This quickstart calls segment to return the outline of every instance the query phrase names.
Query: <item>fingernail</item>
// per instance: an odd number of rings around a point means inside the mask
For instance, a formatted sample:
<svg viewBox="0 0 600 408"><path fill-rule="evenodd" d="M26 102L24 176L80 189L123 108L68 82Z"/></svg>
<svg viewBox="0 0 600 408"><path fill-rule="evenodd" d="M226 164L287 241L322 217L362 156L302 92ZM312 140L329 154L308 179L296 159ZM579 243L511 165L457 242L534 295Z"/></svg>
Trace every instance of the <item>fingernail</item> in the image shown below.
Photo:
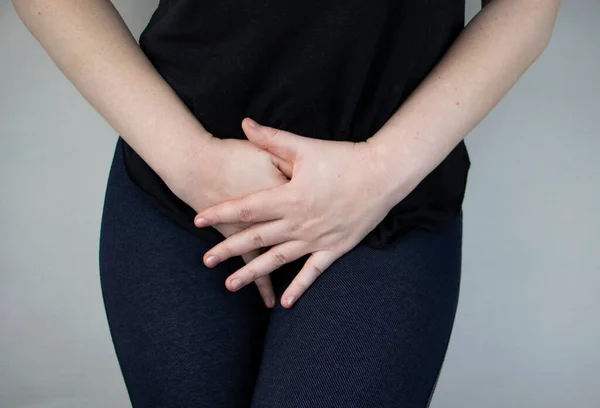
<svg viewBox="0 0 600 408"><path fill-rule="evenodd" d="M275 299L272 297L271 297L266 300L266 305L269 309L270 308L274 307L275 303Z"/></svg>
<svg viewBox="0 0 600 408"><path fill-rule="evenodd" d="M292 305L295 298L294 296L288 296L287 299L288 306L291 306Z"/></svg>
<svg viewBox="0 0 600 408"><path fill-rule="evenodd" d="M250 118L247 119L249 119L248 121L248 125L252 128L256 128L258 127L256 122Z"/></svg>
<svg viewBox="0 0 600 408"><path fill-rule="evenodd" d="M212 255L208 257L206 261L206 265L209 267L215 266L218 262L219 260L217 256Z"/></svg>
<svg viewBox="0 0 600 408"><path fill-rule="evenodd" d="M207 222L208 221L204 218L196 218L194 222L197 227L201 227L204 226Z"/></svg>
<svg viewBox="0 0 600 408"><path fill-rule="evenodd" d="M231 281L231 285L230 285L233 290L237 290L239 287L241 283L239 279L236 278Z"/></svg>

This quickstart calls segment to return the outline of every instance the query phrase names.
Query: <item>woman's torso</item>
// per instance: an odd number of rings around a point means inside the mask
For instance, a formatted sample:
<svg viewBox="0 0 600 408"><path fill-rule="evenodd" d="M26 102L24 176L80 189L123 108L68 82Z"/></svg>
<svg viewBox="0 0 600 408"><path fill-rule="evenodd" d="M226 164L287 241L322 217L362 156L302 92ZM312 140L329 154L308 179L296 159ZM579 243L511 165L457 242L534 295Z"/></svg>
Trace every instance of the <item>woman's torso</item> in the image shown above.
<svg viewBox="0 0 600 408"><path fill-rule="evenodd" d="M464 0L262 0L224 0L217 2L197 0L162 0L140 38L140 46L152 63L210 133L220 138L245 138L240 122L246 115L263 124L319 139L363 141L371 136L384 124L439 60L464 27ZM389 246L414 227L433 229L441 227L445 220L457 215L462 204L470 160L462 141L439 166L366 237L366 241L374 246ZM126 146L126 163L133 180L149 194L161 210L176 222L194 228L191 221L195 212L167 190L156 175L130 147Z"/></svg>

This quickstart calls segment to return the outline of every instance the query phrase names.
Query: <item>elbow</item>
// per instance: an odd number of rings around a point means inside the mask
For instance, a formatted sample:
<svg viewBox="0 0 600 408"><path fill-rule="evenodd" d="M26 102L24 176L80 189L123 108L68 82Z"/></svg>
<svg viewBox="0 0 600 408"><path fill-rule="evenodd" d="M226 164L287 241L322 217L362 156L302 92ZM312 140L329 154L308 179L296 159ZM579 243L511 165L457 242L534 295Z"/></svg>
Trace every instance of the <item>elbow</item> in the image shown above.
<svg viewBox="0 0 600 408"><path fill-rule="evenodd" d="M34 12L34 10L38 10L38 13L40 13L39 8L40 10L40 1L24 0L11 0L12 4L16 11L20 19L25 23L26 16Z"/></svg>
<svg viewBox="0 0 600 408"><path fill-rule="evenodd" d="M558 11L560 7L561 1L559 0L552 0L552 7L549 7L548 16L543 30L541 30L541 40L540 38L541 46L540 55L550 43L556 25L556 21L558 16Z"/></svg>
<svg viewBox="0 0 600 408"><path fill-rule="evenodd" d="M530 21L535 21L537 22L531 25L530 35L535 39L532 45L534 55L534 59L537 59L544 51L550 43L555 27L561 0L528 0L528 4L532 7L528 11L532 18Z"/></svg>

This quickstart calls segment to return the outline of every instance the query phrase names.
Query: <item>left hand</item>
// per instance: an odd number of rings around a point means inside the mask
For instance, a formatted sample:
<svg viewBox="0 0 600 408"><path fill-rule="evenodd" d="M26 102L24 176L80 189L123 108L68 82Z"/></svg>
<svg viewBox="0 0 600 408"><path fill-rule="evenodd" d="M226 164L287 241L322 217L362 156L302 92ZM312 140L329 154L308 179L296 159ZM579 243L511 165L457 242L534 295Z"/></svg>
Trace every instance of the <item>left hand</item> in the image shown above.
<svg viewBox="0 0 600 408"><path fill-rule="evenodd" d="M281 166L289 181L271 189L262 190L240 199L225 201L202 210L195 217L195 226L202 227L225 223L253 222L251 227L230 236L209 250L204 256L204 261L209 268L231 257L264 247L272 247L228 277L226 284L230 290L235 291L285 264L295 260L306 254L312 254L282 296L282 306L289 308L332 263L359 243L385 216L396 203L391 196L389 177L401 177L401 175L386 173L385 163L373 147L365 142L330 141L306 137L258 124L247 117L248 125L243 128L249 140L254 144L278 157L289 165ZM211 255L217 258L208 262Z"/></svg>

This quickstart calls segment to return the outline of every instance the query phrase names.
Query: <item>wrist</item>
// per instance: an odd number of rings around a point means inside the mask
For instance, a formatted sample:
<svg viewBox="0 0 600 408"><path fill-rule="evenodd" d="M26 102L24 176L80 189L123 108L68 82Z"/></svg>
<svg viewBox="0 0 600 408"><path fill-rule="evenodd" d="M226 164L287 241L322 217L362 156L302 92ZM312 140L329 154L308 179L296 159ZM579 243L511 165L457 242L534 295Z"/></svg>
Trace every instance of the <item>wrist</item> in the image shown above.
<svg viewBox="0 0 600 408"><path fill-rule="evenodd" d="M410 147L410 145L403 145L399 143L393 143L380 135L376 135L366 140L365 144L370 151L372 157L372 161L378 165L374 166L377 179L383 180L385 195L392 206L403 200L423 179L428 173L427 168Z"/></svg>
<svg viewBox="0 0 600 408"><path fill-rule="evenodd" d="M201 168L210 168L213 159L216 139L213 135L207 132L200 133L170 141L167 146L163 146L162 150L159 157L155 162L153 169L169 188L175 192L185 186L190 181L198 175L198 173L203 174Z"/></svg>

